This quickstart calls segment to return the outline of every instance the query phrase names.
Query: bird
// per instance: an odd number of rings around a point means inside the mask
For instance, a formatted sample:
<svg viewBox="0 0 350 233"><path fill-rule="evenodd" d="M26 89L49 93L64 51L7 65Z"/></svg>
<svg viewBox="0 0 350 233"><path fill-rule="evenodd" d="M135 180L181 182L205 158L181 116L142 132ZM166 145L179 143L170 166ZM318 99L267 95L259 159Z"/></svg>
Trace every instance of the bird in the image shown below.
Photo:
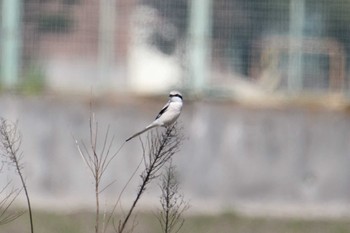
<svg viewBox="0 0 350 233"><path fill-rule="evenodd" d="M183 103L183 99L182 94L178 91L171 91L169 95L169 99L168 101L158 114L153 122L144 129L136 133L127 139L126 138L126 142L130 141L132 139L153 128L161 126L162 127L167 127L172 125L177 119L180 115L182 109Z"/></svg>

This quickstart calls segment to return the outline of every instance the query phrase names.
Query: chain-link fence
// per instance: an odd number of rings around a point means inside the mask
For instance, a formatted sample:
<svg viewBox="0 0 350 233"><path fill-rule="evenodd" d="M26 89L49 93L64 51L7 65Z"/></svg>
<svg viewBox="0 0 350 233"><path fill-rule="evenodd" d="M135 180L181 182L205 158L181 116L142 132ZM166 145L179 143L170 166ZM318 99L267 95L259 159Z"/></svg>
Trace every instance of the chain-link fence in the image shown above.
<svg viewBox="0 0 350 233"><path fill-rule="evenodd" d="M129 90L156 92L174 87L200 91L207 90L227 90L238 93L254 92L272 93L278 91L284 93L316 92L325 93L334 91L346 93L348 88L348 80L350 40L350 2L345 0L268 0L264 1L254 0L143 0L138 1L122 0L25 0L2 0L1 61L1 75L3 86L9 85L39 87L51 90L89 90L93 87L104 91Z"/></svg>

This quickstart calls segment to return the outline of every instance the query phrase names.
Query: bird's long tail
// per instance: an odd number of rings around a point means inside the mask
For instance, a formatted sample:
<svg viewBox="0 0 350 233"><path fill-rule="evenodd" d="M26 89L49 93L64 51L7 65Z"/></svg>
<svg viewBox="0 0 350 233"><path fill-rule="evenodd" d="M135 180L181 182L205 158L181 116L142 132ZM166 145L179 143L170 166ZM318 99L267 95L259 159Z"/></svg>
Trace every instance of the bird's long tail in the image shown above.
<svg viewBox="0 0 350 233"><path fill-rule="evenodd" d="M139 132L133 135L127 139L126 138L126 142L127 142L132 139L136 137L149 130L150 129L154 128L155 127L159 125L153 124L150 125L146 127L146 128Z"/></svg>

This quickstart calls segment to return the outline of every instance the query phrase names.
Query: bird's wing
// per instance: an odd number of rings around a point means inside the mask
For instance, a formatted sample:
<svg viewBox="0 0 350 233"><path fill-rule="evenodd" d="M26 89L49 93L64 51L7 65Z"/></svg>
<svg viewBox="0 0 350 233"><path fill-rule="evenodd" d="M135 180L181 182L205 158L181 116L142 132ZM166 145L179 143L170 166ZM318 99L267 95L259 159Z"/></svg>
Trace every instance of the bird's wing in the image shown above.
<svg viewBox="0 0 350 233"><path fill-rule="evenodd" d="M161 110L155 119L157 119L168 109L170 102L169 100L167 103Z"/></svg>

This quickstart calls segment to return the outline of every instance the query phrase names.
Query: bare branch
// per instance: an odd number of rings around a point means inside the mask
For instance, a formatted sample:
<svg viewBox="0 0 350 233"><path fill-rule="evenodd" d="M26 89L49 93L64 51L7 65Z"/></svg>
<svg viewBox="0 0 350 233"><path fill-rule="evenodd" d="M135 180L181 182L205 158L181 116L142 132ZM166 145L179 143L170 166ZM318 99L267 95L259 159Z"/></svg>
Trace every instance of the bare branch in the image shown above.
<svg viewBox="0 0 350 233"><path fill-rule="evenodd" d="M89 141L90 145L88 147L82 140L80 143L73 137L75 141L78 151L84 163L88 168L93 177L94 181L95 201L96 208L95 219L95 233L100 232L100 221L99 217L100 213L100 194L113 184L115 181L111 182L101 189L101 182L104 175L111 162L116 156L122 148L126 142L124 142L117 151L112 154L112 149L114 142L115 135L113 135L110 140L110 125L108 125L107 129L103 137L102 147L100 150L98 147L99 129L99 125L95 118L95 113L91 111L89 122ZM105 224L102 226L105 228Z"/></svg>
<svg viewBox="0 0 350 233"><path fill-rule="evenodd" d="M13 213L8 213L9 208L11 207L13 203L17 198L21 191L21 189L14 189L12 188L3 198L0 202L0 225L2 225L10 222L14 220L19 217L25 213L25 211L21 211ZM9 186L11 182L8 182L5 186L0 192L0 194L3 194Z"/></svg>
<svg viewBox="0 0 350 233"><path fill-rule="evenodd" d="M111 212L108 218L106 225L109 223L116 209L116 208L120 202L122 196L126 189L130 183L132 179L133 179L139 169L141 164L142 164L142 160L141 160L136 168L122 189L117 199L116 203L115 203ZM115 225L114 223L114 229L117 229ZM107 228L106 229L105 227L104 232L106 232ZM120 226L120 223L119 224Z"/></svg>
<svg viewBox="0 0 350 233"><path fill-rule="evenodd" d="M166 233L175 233L179 231L184 224L184 220L182 217L183 212L189 208L189 204L185 201L183 195L179 193L179 187L175 172L175 167L170 160L170 165L166 169L165 174L162 175L162 183L160 184L161 194L160 201L161 205L161 209L159 212L157 217L163 232Z"/></svg>
<svg viewBox="0 0 350 233"><path fill-rule="evenodd" d="M23 154L20 150L21 143L22 137L18 129L17 123L12 123L2 118L0 120L0 149L2 156L8 159L13 166L14 166L21 181L22 187L24 191L26 197L29 214L29 217L31 229L31 233L34 233L34 229L33 222L31 205L29 195L23 173L22 174L23 164L22 166L21 161ZM12 201L10 201L8 207L4 208L7 210L8 208L13 202L15 198L13 199L8 199ZM14 219L13 217L8 217L4 222L10 221ZM15 194L15 197L19 195Z"/></svg>
<svg viewBox="0 0 350 233"><path fill-rule="evenodd" d="M130 218L130 217L142 195L145 191L149 183L153 180L158 176L158 171L164 166L166 162L170 160L175 153L179 151L183 137L179 132L177 128L175 124L167 128L165 132L161 133L157 130L156 133L149 133L147 137L147 146L148 150L147 154L145 148L141 140L141 144L143 152L143 159L145 166L145 170L140 174L141 180L141 184L139 188L135 198L126 216L121 222L116 230L119 233L123 233Z"/></svg>

